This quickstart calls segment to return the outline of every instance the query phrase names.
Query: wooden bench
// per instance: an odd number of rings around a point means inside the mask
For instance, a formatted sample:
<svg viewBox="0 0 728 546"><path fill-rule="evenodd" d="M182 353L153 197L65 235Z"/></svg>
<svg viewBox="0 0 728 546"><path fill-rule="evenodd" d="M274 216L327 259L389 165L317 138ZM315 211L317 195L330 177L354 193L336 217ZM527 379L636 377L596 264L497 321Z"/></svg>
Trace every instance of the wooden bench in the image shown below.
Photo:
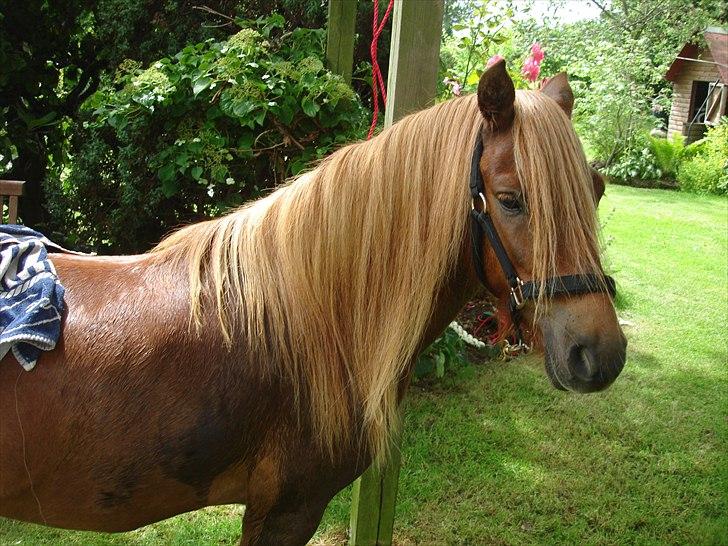
<svg viewBox="0 0 728 546"><path fill-rule="evenodd" d="M0 180L0 223L8 223L13 224L17 223L19 199L23 194L24 181L8 180ZM5 203L7 197L8 207L7 222L5 219Z"/></svg>

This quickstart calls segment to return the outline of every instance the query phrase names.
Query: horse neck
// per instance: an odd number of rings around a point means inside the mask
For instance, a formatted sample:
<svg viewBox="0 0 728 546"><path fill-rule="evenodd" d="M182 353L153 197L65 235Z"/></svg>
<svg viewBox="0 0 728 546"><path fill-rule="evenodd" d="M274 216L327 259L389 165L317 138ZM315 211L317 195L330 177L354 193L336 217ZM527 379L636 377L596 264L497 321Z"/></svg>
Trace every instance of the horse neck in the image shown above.
<svg viewBox="0 0 728 546"><path fill-rule="evenodd" d="M435 298L430 322L426 328L419 346L418 354L422 352L440 336L452 321L456 318L457 314L465 305L469 301L477 295L480 286L474 271L470 242L470 238L466 236L463 243L457 263L449 277L442 285ZM398 391L400 402L410 382L416 359L414 358L400 382Z"/></svg>

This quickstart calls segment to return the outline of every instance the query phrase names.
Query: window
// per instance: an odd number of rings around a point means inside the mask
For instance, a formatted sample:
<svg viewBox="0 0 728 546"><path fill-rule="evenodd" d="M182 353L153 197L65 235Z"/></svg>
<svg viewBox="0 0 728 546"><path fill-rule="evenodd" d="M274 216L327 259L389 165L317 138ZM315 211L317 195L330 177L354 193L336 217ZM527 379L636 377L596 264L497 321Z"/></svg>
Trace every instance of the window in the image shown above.
<svg viewBox="0 0 728 546"><path fill-rule="evenodd" d="M688 120L689 123L705 123L705 118L707 103L706 99L708 98L709 90L712 82L694 81L692 88L690 114Z"/></svg>

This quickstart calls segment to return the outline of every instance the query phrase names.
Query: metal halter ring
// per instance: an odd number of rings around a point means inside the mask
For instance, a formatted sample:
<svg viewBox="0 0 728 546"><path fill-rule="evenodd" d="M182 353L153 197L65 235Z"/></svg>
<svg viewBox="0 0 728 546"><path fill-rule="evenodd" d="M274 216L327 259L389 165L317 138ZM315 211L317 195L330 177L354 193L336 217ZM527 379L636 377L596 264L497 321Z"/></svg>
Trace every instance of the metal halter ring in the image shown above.
<svg viewBox="0 0 728 546"><path fill-rule="evenodd" d="M479 192L478 194L482 200L483 206L482 212L485 212L487 208L486 200L483 194L484 193ZM473 198L471 205L472 210L475 210L475 206L476 198Z"/></svg>
<svg viewBox="0 0 728 546"><path fill-rule="evenodd" d="M504 343L501 350L502 356L504 360L509 360L513 358L517 357L523 354L527 354L531 351L531 347L520 339L516 344L511 344L508 340L504 340Z"/></svg>
<svg viewBox="0 0 728 546"><path fill-rule="evenodd" d="M515 286L510 286L510 292L514 302L516 309L521 309L525 304L525 299L523 295L522 288L524 284L520 278L516 277L516 282Z"/></svg>

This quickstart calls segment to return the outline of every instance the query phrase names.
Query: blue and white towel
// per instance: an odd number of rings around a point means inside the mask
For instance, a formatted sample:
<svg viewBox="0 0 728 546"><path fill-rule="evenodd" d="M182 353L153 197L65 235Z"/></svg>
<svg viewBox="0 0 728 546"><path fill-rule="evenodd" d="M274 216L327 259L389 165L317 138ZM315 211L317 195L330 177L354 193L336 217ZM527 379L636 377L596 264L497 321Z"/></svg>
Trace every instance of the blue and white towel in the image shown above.
<svg viewBox="0 0 728 546"><path fill-rule="evenodd" d="M25 370L30 371L35 365L42 351L47 351L54 348L60 336L62 315L64 307L64 289L59 280L52 262L48 258L48 249L68 252L37 232L24 226L8 224L0 226L0 358L4 357L10 349Z"/></svg>

